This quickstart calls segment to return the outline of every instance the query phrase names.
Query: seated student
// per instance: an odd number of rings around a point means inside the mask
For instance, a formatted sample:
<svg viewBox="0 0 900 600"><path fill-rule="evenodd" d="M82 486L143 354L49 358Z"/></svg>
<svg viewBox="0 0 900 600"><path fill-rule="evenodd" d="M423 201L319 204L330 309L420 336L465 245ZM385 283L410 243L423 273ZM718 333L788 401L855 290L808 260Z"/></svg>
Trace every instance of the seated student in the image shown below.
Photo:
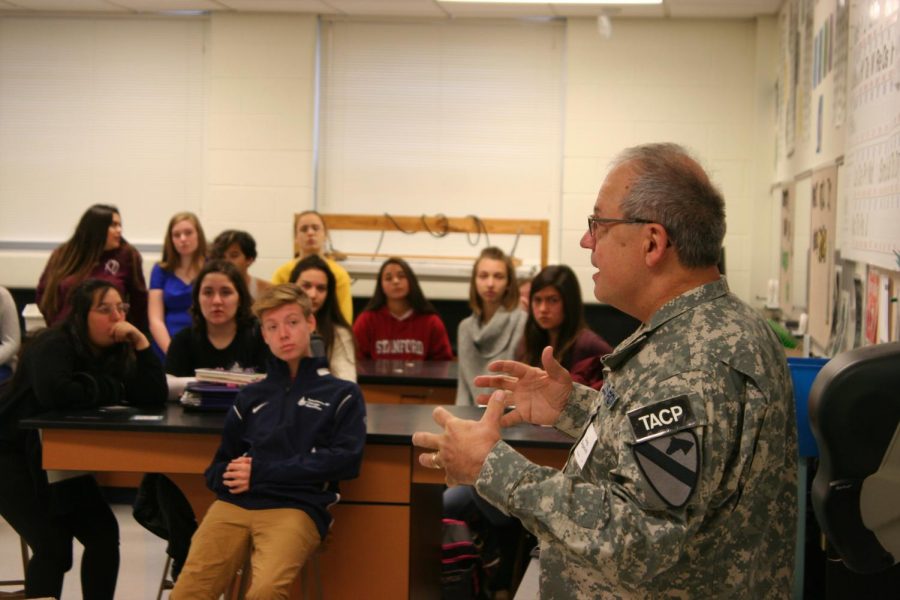
<svg viewBox="0 0 900 600"><path fill-rule="evenodd" d="M163 243L162 260L154 265L151 271L148 305L149 324L154 350L163 362L172 337L191 323L190 309L192 286L196 277L204 263L207 253L205 234L197 216L190 212L181 212L174 215L169 221Z"/></svg>
<svg viewBox="0 0 900 600"><path fill-rule="evenodd" d="M603 380L602 364L598 358L611 352L611 346L586 325L580 287L575 273L567 265L546 266L532 279L529 300L530 308L523 339L517 354L517 360L533 366L541 366L541 353L548 344L554 348L554 357L571 374L573 381L599 389Z"/></svg>
<svg viewBox="0 0 900 600"><path fill-rule="evenodd" d="M116 206L104 204L94 204L83 213L71 238L55 249L50 256L36 288L36 302L48 326L53 326L65 320L71 308L69 297L77 285L90 278L103 279L112 282L131 307L127 320L143 331L148 328L148 291L145 283L140 252L122 237L122 218Z"/></svg>
<svg viewBox="0 0 900 600"><path fill-rule="evenodd" d="M488 247L483 250L474 264L470 281L469 303L474 313L459 323L457 336L458 380L456 405L474 405L476 395L490 391L474 388L474 376L487 373L487 365L494 360L512 359L522 334L527 314L518 308L519 298L515 272L511 259L497 247Z"/></svg>
<svg viewBox="0 0 900 600"><path fill-rule="evenodd" d="M52 409L83 408L117 404L162 405L166 397L166 378L145 334L124 319L128 309L113 282L90 278L77 286L69 295L70 310L63 323L43 331L28 345L7 394L0 398L0 472L4 476L0 490L0 513L25 540L33 553L25 574L26 597L60 597L65 572L71 569L73 537L84 546L81 568L82 598L113 599L119 564L119 526L92 475L80 475L60 481L59 472L47 472L40 467L41 441L37 431L18 429L21 420Z"/></svg>
<svg viewBox="0 0 900 600"><path fill-rule="evenodd" d="M183 599L218 598L237 569L244 563L248 546L251 553L252 581L246 597L252 599L287 598L288 588L308 557L326 534L332 521L328 508L339 500L337 481L358 477L366 435L364 399L357 385L330 375L325 358L310 358L310 337L316 325L309 299L293 284L282 284L266 290L253 306L261 322L264 339L275 357L264 381L244 387L226 418L221 445L206 472L207 484L217 495L193 539L188 558L170 598Z"/></svg>
<svg viewBox="0 0 900 600"><path fill-rule="evenodd" d="M355 351L352 330L338 307L335 292L336 280L326 262L316 254L299 260L290 277L306 294L310 300L316 321L316 333L323 339L325 352L332 374L339 378L356 382Z"/></svg>
<svg viewBox="0 0 900 600"><path fill-rule="evenodd" d="M296 220L295 245L298 249L298 253L295 258L281 265L274 273L271 280L273 284L291 283L290 275L294 267L299 260L311 255L318 255L326 261L336 279L336 290L335 295L340 309L347 323L351 323L353 319L353 309L351 291L351 278L345 269L333 259L325 256L325 246L328 235L324 219L316 210L308 210L300 213Z"/></svg>
<svg viewBox="0 0 900 600"><path fill-rule="evenodd" d="M235 266L223 260L213 260L206 263L197 276L192 293L191 315L193 324L175 335L171 342L166 358L166 372L177 377L192 377L196 368L251 369L264 372L269 354L251 310L251 300L242 276Z"/></svg>
<svg viewBox="0 0 900 600"><path fill-rule="evenodd" d="M270 282L250 275L249 268L254 262L257 256L256 243L253 237L246 231L229 229L222 232L215 238L212 245L209 258L226 260L236 266L243 277L250 295L254 299L263 291L272 285Z"/></svg>
<svg viewBox="0 0 900 600"><path fill-rule="evenodd" d="M414 273L406 261L393 257L386 260L380 268L373 297L353 325L358 359L451 360L453 356L445 326L431 303L426 300Z"/></svg>
<svg viewBox="0 0 900 600"><path fill-rule="evenodd" d="M14 372L21 341L21 333L17 310L13 297L5 287L0 286L0 391Z"/></svg>

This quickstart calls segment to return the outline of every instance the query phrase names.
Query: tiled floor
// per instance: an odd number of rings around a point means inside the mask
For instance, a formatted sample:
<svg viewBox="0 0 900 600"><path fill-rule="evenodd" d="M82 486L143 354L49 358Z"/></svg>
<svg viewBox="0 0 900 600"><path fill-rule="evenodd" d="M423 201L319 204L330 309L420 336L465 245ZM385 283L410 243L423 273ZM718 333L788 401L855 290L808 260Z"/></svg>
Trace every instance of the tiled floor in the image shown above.
<svg viewBox="0 0 900 600"><path fill-rule="evenodd" d="M113 509L120 525L120 544L121 560L117 587L116 600L153 600L156 596L165 560L165 541L157 537L135 522L131 515L131 505L114 504ZM8 524L0 518L0 580L20 579L22 575L19 538ZM75 561L72 569L66 574L62 600L72 600L81 598L79 570L81 551L81 546L75 541ZM14 588L0 588L0 591L10 591Z"/></svg>

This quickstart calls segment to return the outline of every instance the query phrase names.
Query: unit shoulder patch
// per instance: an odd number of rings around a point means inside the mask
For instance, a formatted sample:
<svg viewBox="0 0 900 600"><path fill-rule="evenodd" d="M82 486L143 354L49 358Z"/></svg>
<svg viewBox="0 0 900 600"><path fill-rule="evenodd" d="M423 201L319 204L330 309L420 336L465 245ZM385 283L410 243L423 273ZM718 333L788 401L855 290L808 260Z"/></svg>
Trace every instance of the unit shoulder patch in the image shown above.
<svg viewBox="0 0 900 600"><path fill-rule="evenodd" d="M681 395L646 406L631 410L627 414L634 436L634 444L677 432L697 425L697 421L693 413L688 396Z"/></svg>
<svg viewBox="0 0 900 600"><path fill-rule="evenodd" d="M658 437L633 446L632 448L636 462L650 487L668 505L673 508L679 508L685 505L696 487L699 478L700 462L700 451L695 431L687 430L662 437Z"/></svg>

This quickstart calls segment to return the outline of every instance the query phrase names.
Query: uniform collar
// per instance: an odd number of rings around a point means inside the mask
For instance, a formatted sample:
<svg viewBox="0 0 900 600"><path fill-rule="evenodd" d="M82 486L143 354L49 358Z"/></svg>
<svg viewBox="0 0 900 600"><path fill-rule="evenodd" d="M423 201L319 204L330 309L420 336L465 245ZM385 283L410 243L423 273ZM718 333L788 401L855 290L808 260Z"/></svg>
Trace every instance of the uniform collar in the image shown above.
<svg viewBox="0 0 900 600"><path fill-rule="evenodd" d="M603 364L613 370L625 363L632 355L638 351L655 330L671 320L691 310L700 305L730 293L725 277L721 277L717 280L694 288L669 301L653 314L649 322L640 326L636 331L617 346L612 354L606 356L603 360Z"/></svg>

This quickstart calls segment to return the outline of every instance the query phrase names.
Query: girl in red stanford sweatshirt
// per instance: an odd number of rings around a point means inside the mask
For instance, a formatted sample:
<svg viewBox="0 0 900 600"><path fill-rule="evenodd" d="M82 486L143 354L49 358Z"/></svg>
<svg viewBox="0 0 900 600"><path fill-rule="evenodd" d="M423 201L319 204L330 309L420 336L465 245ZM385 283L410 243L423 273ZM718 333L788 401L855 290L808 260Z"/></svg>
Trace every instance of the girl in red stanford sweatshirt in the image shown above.
<svg viewBox="0 0 900 600"><path fill-rule="evenodd" d="M433 306L424 296L415 275L407 262L399 258L393 257L386 260L381 266L374 295L364 310L357 318L353 326L358 359L443 360L451 360L453 355L446 329L440 317Z"/></svg>

